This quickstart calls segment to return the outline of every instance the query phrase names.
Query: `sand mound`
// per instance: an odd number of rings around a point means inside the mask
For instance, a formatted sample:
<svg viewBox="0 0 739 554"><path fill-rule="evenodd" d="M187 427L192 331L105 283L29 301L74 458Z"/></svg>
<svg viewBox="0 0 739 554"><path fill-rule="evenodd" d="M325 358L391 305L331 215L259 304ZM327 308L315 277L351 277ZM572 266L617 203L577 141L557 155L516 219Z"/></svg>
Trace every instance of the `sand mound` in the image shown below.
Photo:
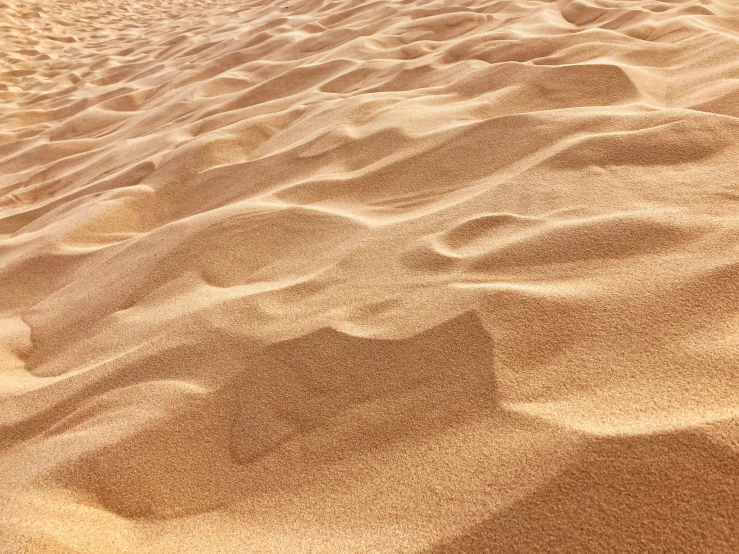
<svg viewBox="0 0 739 554"><path fill-rule="evenodd" d="M466 0L134 1L0 0L0 500L0 553L361 552L588 552L736 552L739 548L735 493L739 478L739 165L739 6L729 0Z"/></svg>

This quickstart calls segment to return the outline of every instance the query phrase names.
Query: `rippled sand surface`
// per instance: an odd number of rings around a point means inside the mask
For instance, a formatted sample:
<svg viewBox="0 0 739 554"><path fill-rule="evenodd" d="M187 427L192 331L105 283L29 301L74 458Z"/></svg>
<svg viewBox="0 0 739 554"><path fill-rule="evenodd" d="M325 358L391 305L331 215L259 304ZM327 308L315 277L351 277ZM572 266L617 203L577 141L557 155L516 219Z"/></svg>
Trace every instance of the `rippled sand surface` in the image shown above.
<svg viewBox="0 0 739 554"><path fill-rule="evenodd" d="M0 5L0 550L1 554L298 553L735 553L739 551L739 6L734 0L302 0L249 2L238 0L1 0Z"/></svg>

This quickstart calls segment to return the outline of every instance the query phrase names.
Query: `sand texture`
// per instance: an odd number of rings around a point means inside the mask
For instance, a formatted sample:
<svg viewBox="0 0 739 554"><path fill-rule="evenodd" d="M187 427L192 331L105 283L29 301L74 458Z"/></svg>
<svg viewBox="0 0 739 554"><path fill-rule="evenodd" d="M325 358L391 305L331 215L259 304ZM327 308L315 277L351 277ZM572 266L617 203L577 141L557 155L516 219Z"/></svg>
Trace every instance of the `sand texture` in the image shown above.
<svg viewBox="0 0 739 554"><path fill-rule="evenodd" d="M0 554L485 553L739 553L739 3L735 0L0 0Z"/></svg>

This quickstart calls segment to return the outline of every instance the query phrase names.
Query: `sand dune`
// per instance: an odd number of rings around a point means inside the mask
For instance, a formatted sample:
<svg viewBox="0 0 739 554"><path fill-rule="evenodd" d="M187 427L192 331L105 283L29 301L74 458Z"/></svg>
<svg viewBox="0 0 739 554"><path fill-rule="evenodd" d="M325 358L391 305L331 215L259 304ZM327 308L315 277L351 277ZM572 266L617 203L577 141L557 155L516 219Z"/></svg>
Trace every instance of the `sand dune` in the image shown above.
<svg viewBox="0 0 739 554"><path fill-rule="evenodd" d="M739 5L732 0L425 0L137 1L0 0L0 553L362 552L471 553L598 552L733 553L739 551L739 67Z"/></svg>

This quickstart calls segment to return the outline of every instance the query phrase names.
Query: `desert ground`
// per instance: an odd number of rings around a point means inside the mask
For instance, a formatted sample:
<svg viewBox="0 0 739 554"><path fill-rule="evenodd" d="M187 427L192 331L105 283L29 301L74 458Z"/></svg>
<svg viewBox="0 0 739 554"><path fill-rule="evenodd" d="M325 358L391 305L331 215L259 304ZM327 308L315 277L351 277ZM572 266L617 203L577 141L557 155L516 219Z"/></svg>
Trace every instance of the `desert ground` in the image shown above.
<svg viewBox="0 0 739 554"><path fill-rule="evenodd" d="M0 5L0 554L483 553L739 553L739 2L732 0L1 0Z"/></svg>

